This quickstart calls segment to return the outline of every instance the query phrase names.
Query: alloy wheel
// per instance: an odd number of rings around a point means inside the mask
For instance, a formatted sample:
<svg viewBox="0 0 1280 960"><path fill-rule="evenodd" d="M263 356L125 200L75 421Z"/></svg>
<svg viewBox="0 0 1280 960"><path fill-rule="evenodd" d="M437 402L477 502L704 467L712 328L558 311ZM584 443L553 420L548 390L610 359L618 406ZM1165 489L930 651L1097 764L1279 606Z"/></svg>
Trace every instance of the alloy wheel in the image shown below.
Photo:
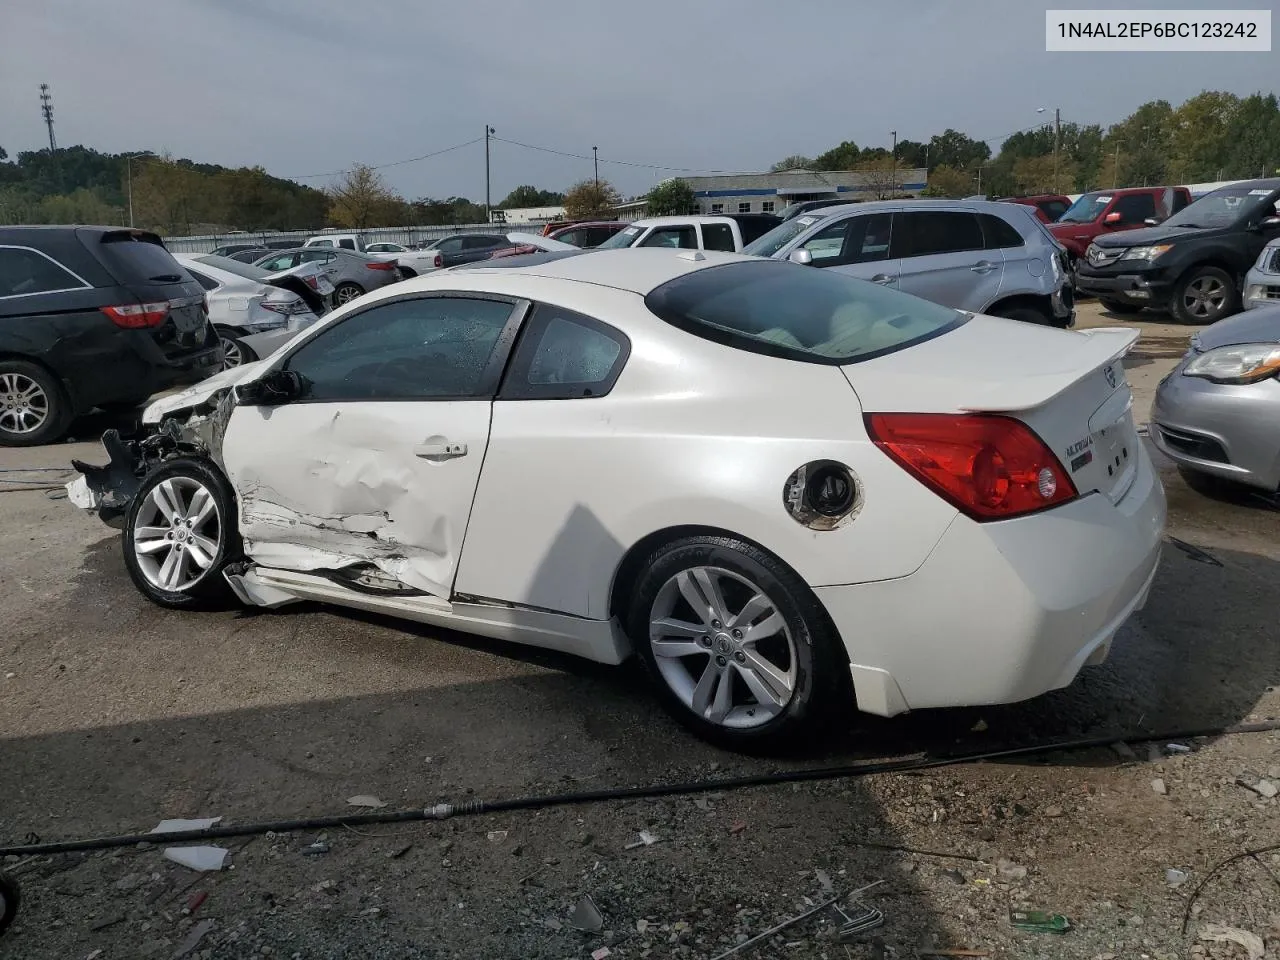
<svg viewBox="0 0 1280 960"><path fill-rule="evenodd" d="M140 571L153 586L169 592L180 592L189 588L202 578L217 558L222 538L221 518L216 501L210 490L196 479L176 476L161 481L149 493L136 515L133 528L133 547Z"/></svg>
<svg viewBox="0 0 1280 960"><path fill-rule="evenodd" d="M223 351L223 369L238 367L244 362L244 355L238 340L223 335L220 339Z"/></svg>
<svg viewBox="0 0 1280 960"><path fill-rule="evenodd" d="M22 373L0 373L0 428L15 434L29 434L39 429L48 419L50 407L48 395L40 384Z"/></svg>
<svg viewBox="0 0 1280 960"><path fill-rule="evenodd" d="M797 683L797 653L790 626L773 600L757 585L741 575L719 567L701 566L680 571L659 589L650 612L649 641L660 675L683 704L704 720L726 728L747 729L761 726L778 716L792 700Z"/></svg>
<svg viewBox="0 0 1280 960"><path fill-rule="evenodd" d="M1184 307L1189 314L1198 318L1207 318L1215 315L1223 310L1229 294L1226 285L1217 277L1207 276L1198 278L1189 283L1183 296Z"/></svg>
<svg viewBox="0 0 1280 960"><path fill-rule="evenodd" d="M351 285L343 285L336 290L334 295L336 300L339 305L344 305L352 301L361 295L360 291L355 287Z"/></svg>

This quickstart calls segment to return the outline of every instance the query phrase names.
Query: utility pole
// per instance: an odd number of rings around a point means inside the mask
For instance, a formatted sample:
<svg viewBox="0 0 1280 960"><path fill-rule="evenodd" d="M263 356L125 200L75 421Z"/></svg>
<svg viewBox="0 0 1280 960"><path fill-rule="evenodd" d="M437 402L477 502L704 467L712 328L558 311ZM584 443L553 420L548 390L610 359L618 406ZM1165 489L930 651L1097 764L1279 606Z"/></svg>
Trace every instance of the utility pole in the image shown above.
<svg viewBox="0 0 1280 960"><path fill-rule="evenodd" d="M598 146L593 146L594 183L597 190L599 186L598 169Z"/></svg>
<svg viewBox="0 0 1280 960"><path fill-rule="evenodd" d="M891 155L892 159L891 176L891 183L889 196L891 199L896 191L896 154L897 134L896 130L891 131L892 143L892 150Z"/></svg>
<svg viewBox="0 0 1280 960"><path fill-rule="evenodd" d="M42 115L48 130L49 147L51 155L57 150L54 129L54 120L51 96L48 91L49 87L47 83L41 83L40 88L40 98L42 105Z"/></svg>
<svg viewBox="0 0 1280 960"><path fill-rule="evenodd" d="M485 130L485 205L486 223L491 222L490 205L491 207L490 184L490 149L489 144L491 135L497 132L495 129L486 123Z"/></svg>
<svg viewBox="0 0 1280 960"><path fill-rule="evenodd" d="M1113 189L1119 189L1119 173L1120 151L1121 142L1118 137L1116 141L1114 167L1114 178Z"/></svg>
<svg viewBox="0 0 1280 960"><path fill-rule="evenodd" d="M131 170L131 161L136 158L148 156L149 152L139 153L125 156L127 172L127 187L128 209L129 225L132 229L134 225L134 219Z"/></svg>
<svg viewBox="0 0 1280 960"><path fill-rule="evenodd" d="M1055 132L1054 155L1054 183L1053 187L1054 191L1059 191L1059 164L1060 142L1060 109L1055 107Z"/></svg>

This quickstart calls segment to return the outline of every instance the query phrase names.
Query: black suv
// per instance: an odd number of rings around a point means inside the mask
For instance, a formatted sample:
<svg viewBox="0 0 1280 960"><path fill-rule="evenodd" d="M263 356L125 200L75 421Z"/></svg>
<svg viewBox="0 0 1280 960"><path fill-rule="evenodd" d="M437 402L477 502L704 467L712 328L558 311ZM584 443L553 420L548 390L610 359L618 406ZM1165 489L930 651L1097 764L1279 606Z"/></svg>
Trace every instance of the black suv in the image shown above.
<svg viewBox="0 0 1280 960"><path fill-rule="evenodd" d="M1267 243L1280 235L1280 178L1239 182L1201 197L1158 226L1097 236L1077 263L1076 282L1078 294L1097 296L1106 308L1119 313L1133 313L1147 306L1168 309L1180 323L1209 324L1240 310L1243 278Z"/></svg>
<svg viewBox="0 0 1280 960"><path fill-rule="evenodd" d="M204 290L169 253L158 236L141 230L84 226L0 227L0 446L28 446L57 441L74 417L97 407L136 406L158 390L203 379L221 368L219 338L209 322Z"/></svg>

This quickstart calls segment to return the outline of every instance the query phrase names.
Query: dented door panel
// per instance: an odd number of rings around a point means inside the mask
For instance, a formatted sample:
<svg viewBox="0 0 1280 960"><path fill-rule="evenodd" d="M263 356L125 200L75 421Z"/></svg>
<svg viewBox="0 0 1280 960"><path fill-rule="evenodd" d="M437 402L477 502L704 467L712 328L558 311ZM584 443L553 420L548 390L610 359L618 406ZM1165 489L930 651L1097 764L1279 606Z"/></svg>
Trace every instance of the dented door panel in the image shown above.
<svg viewBox="0 0 1280 960"><path fill-rule="evenodd" d="M334 571L370 564L410 588L445 598L450 595L489 435L492 402L486 400L301 403L275 407L241 407L231 417L223 443L223 460L239 499L240 525L246 557L264 566L297 571ZM449 456L424 456L422 452L447 449Z"/></svg>

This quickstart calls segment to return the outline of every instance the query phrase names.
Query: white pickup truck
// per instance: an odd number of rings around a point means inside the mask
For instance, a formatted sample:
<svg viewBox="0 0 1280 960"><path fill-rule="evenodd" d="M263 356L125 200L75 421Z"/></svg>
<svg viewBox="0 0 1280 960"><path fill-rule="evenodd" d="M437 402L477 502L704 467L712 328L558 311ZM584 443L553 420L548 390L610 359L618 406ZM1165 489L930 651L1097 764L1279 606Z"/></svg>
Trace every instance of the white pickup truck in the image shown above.
<svg viewBox="0 0 1280 960"><path fill-rule="evenodd" d="M743 214L739 215L697 215L658 217L637 220L598 246L598 250L634 247L661 247L741 252L745 246L780 223L779 218L766 214Z"/></svg>
<svg viewBox="0 0 1280 960"><path fill-rule="evenodd" d="M388 242L365 243L364 238L357 234L334 233L314 236L305 241L305 247L327 247L351 250L379 260L395 262L404 276L411 277L431 272L443 266L443 259L437 251L412 250L402 245Z"/></svg>

